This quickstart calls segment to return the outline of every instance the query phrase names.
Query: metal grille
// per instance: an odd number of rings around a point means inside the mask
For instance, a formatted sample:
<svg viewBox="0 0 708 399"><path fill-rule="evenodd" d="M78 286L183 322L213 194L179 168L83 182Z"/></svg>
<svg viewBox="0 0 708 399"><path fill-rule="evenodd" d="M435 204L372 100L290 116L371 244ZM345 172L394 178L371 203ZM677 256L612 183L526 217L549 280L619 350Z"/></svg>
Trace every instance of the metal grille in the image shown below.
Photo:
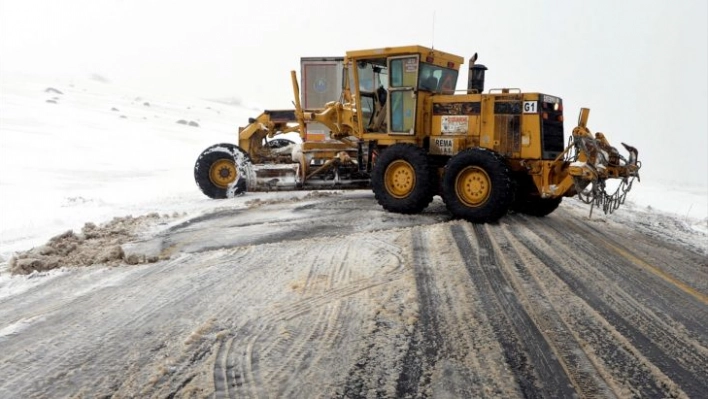
<svg viewBox="0 0 708 399"><path fill-rule="evenodd" d="M564 139L563 124L558 122L544 121L542 124L543 131L542 136L543 159L555 159L564 149L565 142Z"/></svg>
<svg viewBox="0 0 708 399"><path fill-rule="evenodd" d="M520 152L521 141L520 124L520 115L495 115L495 140L499 142L498 152L504 155L510 156L514 153Z"/></svg>

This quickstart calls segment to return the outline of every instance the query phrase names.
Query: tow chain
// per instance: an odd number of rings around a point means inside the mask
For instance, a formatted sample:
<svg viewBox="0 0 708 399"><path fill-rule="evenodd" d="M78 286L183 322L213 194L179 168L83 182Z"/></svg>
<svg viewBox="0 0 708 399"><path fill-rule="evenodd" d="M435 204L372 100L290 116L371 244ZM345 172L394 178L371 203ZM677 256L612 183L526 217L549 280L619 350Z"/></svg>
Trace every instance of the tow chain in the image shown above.
<svg viewBox="0 0 708 399"><path fill-rule="evenodd" d="M605 214L610 214L616 210L625 203L627 194L631 190L635 177L622 179L614 193L610 194L607 193L604 179L597 179L593 181L584 189L582 188L581 179L576 177L574 181L578 198L583 202L591 205L589 217L591 218L594 207L601 208ZM591 187L589 190L587 187Z"/></svg>
<svg viewBox="0 0 708 399"><path fill-rule="evenodd" d="M594 207L601 208L605 214L611 214L625 203L628 192L631 190L635 178L638 178L638 170L641 166L641 163L637 162L638 169L636 174L622 179L613 194L609 194L606 190L605 179L597 178L589 182L579 177L574 177L574 183L578 197L583 202L591 205L589 217L591 218ZM574 155L566 157L566 160L577 160L578 155L582 150L586 153L590 153L588 147L594 147L595 152L601 159L601 164L607 165L608 161L604 153L598 147L595 141L586 137L576 137L574 141L572 136L569 141L569 145L573 143L576 151ZM628 163L629 161L621 155L619 155L621 162ZM594 168L594 166L588 163L587 166ZM593 175L597 176L600 174L596 173Z"/></svg>

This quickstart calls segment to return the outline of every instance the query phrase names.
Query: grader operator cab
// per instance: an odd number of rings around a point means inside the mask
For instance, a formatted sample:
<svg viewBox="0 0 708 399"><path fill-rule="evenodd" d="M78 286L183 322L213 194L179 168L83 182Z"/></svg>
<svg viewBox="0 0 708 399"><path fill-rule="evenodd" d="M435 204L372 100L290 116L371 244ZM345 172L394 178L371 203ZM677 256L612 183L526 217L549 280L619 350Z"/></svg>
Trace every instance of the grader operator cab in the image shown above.
<svg viewBox="0 0 708 399"><path fill-rule="evenodd" d="M247 191L310 189L336 189L371 187L379 204L388 211L403 213L419 213L430 203L435 195L440 195L453 216L480 223L497 220L511 210L542 217L554 211L563 198L578 195L581 200L610 212L622 203L640 167L635 148L625 145L630 157L625 158L599 133L593 136L587 127L589 109L582 109L578 123L566 145L563 128L564 118L562 98L542 93L525 93L518 89L493 89L484 94L485 66L476 64L476 53L469 61L468 85L464 91L456 90L460 69L464 62L463 57L420 46L406 46L347 52L343 64L342 95L318 109L302 109L295 71L291 72L295 110L267 110L239 130L238 144L216 144L202 152L195 164L195 179L202 192L213 198L231 197ZM297 131L303 142L292 146L272 146L267 144L276 136ZM307 141L307 123L317 123L329 129L329 138L318 141ZM612 178L620 180L612 195L606 192L605 181Z"/></svg>

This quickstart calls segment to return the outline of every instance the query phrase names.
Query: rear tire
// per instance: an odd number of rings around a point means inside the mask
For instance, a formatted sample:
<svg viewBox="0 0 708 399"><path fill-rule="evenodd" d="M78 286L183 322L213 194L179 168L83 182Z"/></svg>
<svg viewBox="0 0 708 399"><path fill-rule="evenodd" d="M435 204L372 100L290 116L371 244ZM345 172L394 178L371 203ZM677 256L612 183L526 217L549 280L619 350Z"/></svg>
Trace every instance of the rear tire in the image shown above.
<svg viewBox="0 0 708 399"><path fill-rule="evenodd" d="M372 188L376 199L383 208L392 212L407 214L419 213L428 206L436 192L434 172L425 150L412 144L395 144L383 150L379 156L372 170Z"/></svg>
<svg viewBox="0 0 708 399"><path fill-rule="evenodd" d="M454 217L464 219L474 223L484 223L496 221L507 213L514 197L512 180L510 176L510 172L502 157L491 151L479 148L464 150L452 157L446 165L442 183L443 199L448 209Z"/></svg>
<svg viewBox="0 0 708 399"><path fill-rule="evenodd" d="M250 164L250 160L247 154L235 144L223 143L214 145L206 149L201 153L196 162L194 168L194 175L195 181L202 192L209 197L215 199L229 198L244 194L247 189L247 169Z"/></svg>

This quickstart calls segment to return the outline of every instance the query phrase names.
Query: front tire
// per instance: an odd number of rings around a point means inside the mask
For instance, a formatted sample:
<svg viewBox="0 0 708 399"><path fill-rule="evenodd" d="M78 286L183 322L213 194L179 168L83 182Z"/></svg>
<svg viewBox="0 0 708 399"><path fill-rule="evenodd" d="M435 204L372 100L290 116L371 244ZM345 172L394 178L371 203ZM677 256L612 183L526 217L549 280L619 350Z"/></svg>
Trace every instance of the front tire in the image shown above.
<svg viewBox="0 0 708 399"><path fill-rule="evenodd" d="M515 199L511 206L511 211L537 217L544 217L556 210L562 201L562 197L552 198L542 198L539 193L531 177L527 175L522 175L516 177L516 185L517 187Z"/></svg>
<svg viewBox="0 0 708 399"><path fill-rule="evenodd" d="M428 206L435 194L435 182L434 173L425 150L412 144L396 144L387 148L380 154L372 171L372 188L376 199L383 208L392 212L407 214L419 213Z"/></svg>
<svg viewBox="0 0 708 399"><path fill-rule="evenodd" d="M484 223L496 221L507 213L514 197L513 186L509 170L502 157L494 152L479 148L474 148L463 151L452 157L446 165L442 185L442 196L448 210L457 218L461 218L474 223Z"/></svg>
<svg viewBox="0 0 708 399"><path fill-rule="evenodd" d="M209 197L215 199L229 198L244 194L247 188L247 168L250 164L250 160L247 154L235 144L223 143L214 145L206 149L201 153L196 162L194 168L194 175L195 181L202 192Z"/></svg>
<svg viewBox="0 0 708 399"><path fill-rule="evenodd" d="M544 217L550 214L557 209L562 201L562 197L552 198L542 198L537 196L533 197L530 196L523 199L519 203L515 203L512 209L513 211L524 214L537 217Z"/></svg>

